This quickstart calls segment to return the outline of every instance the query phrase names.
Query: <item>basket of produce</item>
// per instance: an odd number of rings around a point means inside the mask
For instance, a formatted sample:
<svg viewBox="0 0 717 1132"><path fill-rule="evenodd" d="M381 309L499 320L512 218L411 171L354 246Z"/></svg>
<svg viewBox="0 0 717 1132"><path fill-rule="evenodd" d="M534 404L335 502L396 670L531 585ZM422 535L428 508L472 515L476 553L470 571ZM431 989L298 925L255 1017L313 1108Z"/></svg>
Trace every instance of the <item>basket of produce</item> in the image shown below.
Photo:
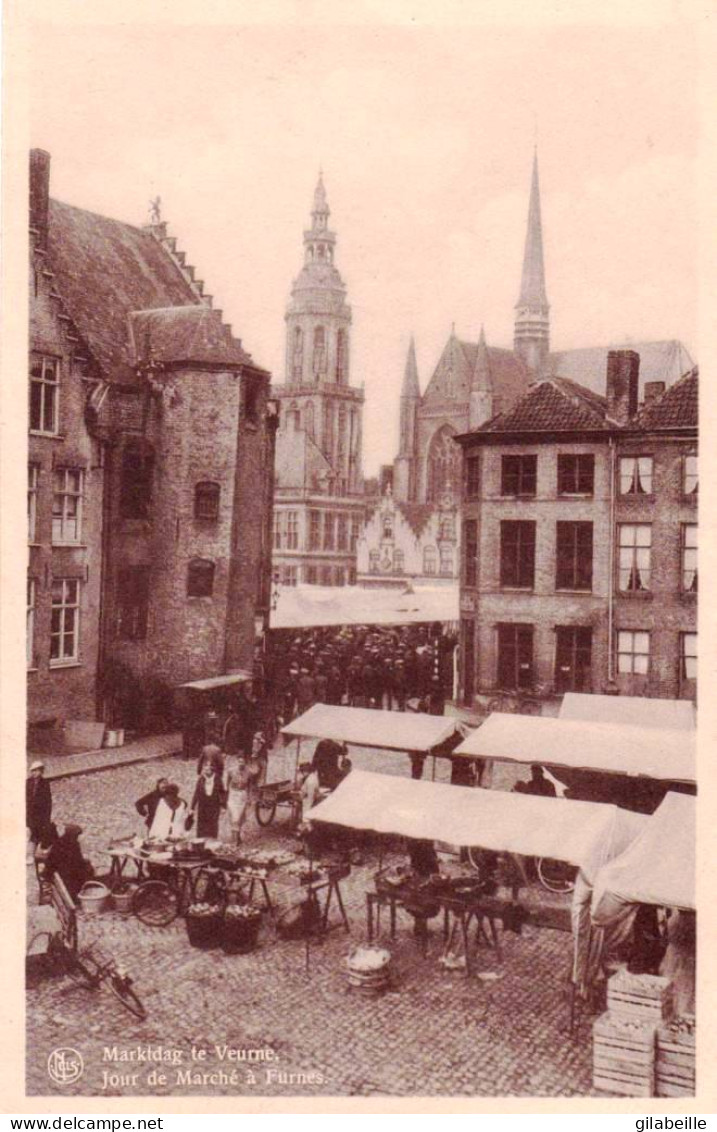
<svg viewBox="0 0 717 1132"><path fill-rule="evenodd" d="M390 972L391 954L387 949L365 944L353 948L346 961L349 986L369 994L379 993L386 989L390 982Z"/></svg>
<svg viewBox="0 0 717 1132"><path fill-rule="evenodd" d="M190 905L186 914L185 921L189 942L196 948L206 949L219 946L222 942L223 911L220 905L203 902Z"/></svg>
<svg viewBox="0 0 717 1132"><path fill-rule="evenodd" d="M88 881L83 885L78 894L78 901L83 913L87 915L91 915L99 913L105 910L109 902L111 894L110 889L103 883L99 881Z"/></svg>
<svg viewBox="0 0 717 1132"><path fill-rule="evenodd" d="M249 904L233 903L228 905L225 910L222 928L222 947L225 952L234 954L247 952L253 949L256 945L263 914L260 909Z"/></svg>

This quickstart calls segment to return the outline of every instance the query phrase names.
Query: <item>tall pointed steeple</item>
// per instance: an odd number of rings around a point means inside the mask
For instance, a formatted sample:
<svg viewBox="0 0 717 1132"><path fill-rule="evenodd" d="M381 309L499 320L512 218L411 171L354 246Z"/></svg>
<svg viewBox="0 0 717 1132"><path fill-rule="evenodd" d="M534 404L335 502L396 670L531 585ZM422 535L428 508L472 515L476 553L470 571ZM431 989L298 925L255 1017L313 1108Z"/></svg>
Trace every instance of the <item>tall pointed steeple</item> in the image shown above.
<svg viewBox="0 0 717 1132"><path fill-rule="evenodd" d="M549 305L546 293L537 148L535 148L520 292L516 308L514 339L514 349L532 369L539 372L545 369L549 351Z"/></svg>
<svg viewBox="0 0 717 1132"><path fill-rule="evenodd" d="M394 494L396 499L404 502L413 500L415 492L415 466L417 438L416 423L421 397L413 334L410 339L400 396L399 441L399 452L394 464Z"/></svg>
<svg viewBox="0 0 717 1132"><path fill-rule="evenodd" d="M415 345L413 334L410 340L403 380L401 394L401 398L420 398L420 389L417 368Z"/></svg>
<svg viewBox="0 0 717 1132"><path fill-rule="evenodd" d="M477 348L475 363L472 377L471 386L472 390L492 391L491 375L490 368L490 361L483 323L481 327Z"/></svg>
<svg viewBox="0 0 717 1132"><path fill-rule="evenodd" d="M476 358L472 375L469 399L469 429L475 429L490 419L493 414L493 386L489 354L483 324L481 329L477 347Z"/></svg>

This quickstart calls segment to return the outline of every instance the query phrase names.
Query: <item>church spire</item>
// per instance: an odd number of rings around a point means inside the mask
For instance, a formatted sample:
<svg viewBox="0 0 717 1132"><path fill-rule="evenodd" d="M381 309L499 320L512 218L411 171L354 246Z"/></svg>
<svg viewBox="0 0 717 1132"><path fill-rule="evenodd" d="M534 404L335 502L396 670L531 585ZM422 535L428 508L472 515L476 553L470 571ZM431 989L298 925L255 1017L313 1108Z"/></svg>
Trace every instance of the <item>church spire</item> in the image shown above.
<svg viewBox="0 0 717 1132"><path fill-rule="evenodd" d="M545 366L549 349L549 305L546 293L537 147L534 154L531 186L520 293L516 307L514 349L533 370L541 371Z"/></svg>
<svg viewBox="0 0 717 1132"><path fill-rule="evenodd" d="M414 336L412 335L410 340L403 380L401 395L402 398L420 398L420 390L417 367Z"/></svg>
<svg viewBox="0 0 717 1132"><path fill-rule="evenodd" d="M492 391L492 387L490 367L490 361L483 324L481 324L480 334L477 346L476 357L472 377L471 388L474 390Z"/></svg>

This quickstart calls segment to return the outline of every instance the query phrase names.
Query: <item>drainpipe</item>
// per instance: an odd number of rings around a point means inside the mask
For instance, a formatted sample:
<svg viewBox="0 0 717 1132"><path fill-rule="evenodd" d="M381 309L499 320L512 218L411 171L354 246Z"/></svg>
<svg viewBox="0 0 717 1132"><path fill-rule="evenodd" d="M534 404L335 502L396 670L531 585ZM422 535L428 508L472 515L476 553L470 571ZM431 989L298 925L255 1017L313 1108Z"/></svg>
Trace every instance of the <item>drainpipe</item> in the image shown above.
<svg viewBox="0 0 717 1132"><path fill-rule="evenodd" d="M614 682L613 626L614 614L613 605L615 562L615 488L616 452L614 439L611 437L608 442L610 459L610 488L609 531L609 567L608 590L608 659L607 670L608 686L612 686Z"/></svg>

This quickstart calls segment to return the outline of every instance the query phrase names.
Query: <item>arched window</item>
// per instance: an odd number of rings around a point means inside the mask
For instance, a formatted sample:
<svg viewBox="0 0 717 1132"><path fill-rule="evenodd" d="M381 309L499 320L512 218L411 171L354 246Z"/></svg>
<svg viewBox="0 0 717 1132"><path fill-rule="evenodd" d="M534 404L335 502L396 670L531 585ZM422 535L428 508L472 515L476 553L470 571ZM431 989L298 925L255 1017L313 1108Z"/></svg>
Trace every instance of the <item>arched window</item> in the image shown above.
<svg viewBox="0 0 717 1132"><path fill-rule="evenodd" d="M334 452L334 406L331 400L324 401L323 412L323 451L328 460L332 460Z"/></svg>
<svg viewBox="0 0 717 1132"><path fill-rule="evenodd" d="M122 456L120 495L120 513L123 518L136 519L147 519L150 515L152 498L152 485L154 462L154 453L152 447L146 441L132 440L125 445Z"/></svg>
<svg viewBox="0 0 717 1132"><path fill-rule="evenodd" d="M326 374L326 334L324 326L318 326L314 328L313 343L313 374L317 379Z"/></svg>
<svg viewBox="0 0 717 1132"><path fill-rule="evenodd" d="M341 404L338 411L338 432L337 451L340 458L344 456L346 449L346 433L347 417L345 405Z"/></svg>
<svg viewBox="0 0 717 1132"><path fill-rule="evenodd" d="M308 435L313 439L315 435L315 419L313 402L308 402L305 411L305 428Z"/></svg>
<svg viewBox="0 0 717 1132"><path fill-rule="evenodd" d="M423 562L424 575L435 575L437 568L437 557L436 548L432 546L424 547Z"/></svg>
<svg viewBox="0 0 717 1132"><path fill-rule="evenodd" d="M385 512L382 516L382 537L385 539L389 539L393 538L393 515L389 512Z"/></svg>
<svg viewBox="0 0 717 1132"><path fill-rule="evenodd" d="M449 495L453 498L458 482L459 452L453 439L454 433L448 425L444 425L434 436L429 447L427 462L427 501L436 502Z"/></svg>
<svg viewBox="0 0 717 1132"><path fill-rule="evenodd" d="M213 593L215 568L215 564L208 559L194 558L189 561L187 576L187 597L211 597Z"/></svg>
<svg viewBox="0 0 717 1132"><path fill-rule="evenodd" d="M294 380L300 381L303 375L303 333L300 327L295 327L293 335L292 368L292 373Z"/></svg>
<svg viewBox="0 0 717 1132"><path fill-rule="evenodd" d="M194 503L194 518L200 520L217 520L219 515L220 485L212 481L202 481L195 484Z"/></svg>
<svg viewBox="0 0 717 1132"><path fill-rule="evenodd" d="M336 348L336 381L340 384L344 384L346 380L346 331L340 328L337 333Z"/></svg>

